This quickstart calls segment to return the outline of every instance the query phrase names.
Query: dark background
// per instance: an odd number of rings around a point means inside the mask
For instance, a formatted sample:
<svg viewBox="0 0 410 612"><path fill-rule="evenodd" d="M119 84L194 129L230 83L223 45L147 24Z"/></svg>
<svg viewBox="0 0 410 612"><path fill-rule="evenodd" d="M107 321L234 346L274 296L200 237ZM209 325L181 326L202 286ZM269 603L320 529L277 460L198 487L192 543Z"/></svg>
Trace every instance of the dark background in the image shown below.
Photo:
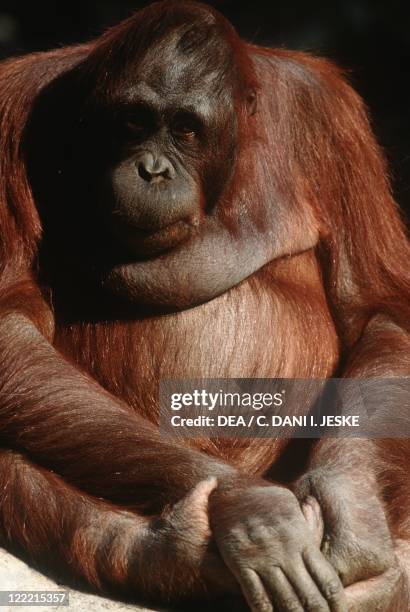
<svg viewBox="0 0 410 612"><path fill-rule="evenodd" d="M389 158L395 194L402 207L410 214L410 0L273 0L245 2L234 0L221 0L209 3L218 8L231 20L243 37L257 43L307 50L327 56L351 71L351 81L367 102L373 118L374 129ZM111 0L71 2L46 0L42 1L0 0L0 56L5 57L33 50L42 50L65 44L83 41L98 35L106 27L122 19L149 2Z"/></svg>

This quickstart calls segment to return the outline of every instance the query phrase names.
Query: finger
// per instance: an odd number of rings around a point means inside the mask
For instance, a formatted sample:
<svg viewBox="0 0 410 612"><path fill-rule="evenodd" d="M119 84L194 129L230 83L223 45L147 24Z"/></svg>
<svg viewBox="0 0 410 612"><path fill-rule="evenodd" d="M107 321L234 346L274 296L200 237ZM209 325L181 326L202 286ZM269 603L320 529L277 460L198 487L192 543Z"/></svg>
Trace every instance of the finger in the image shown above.
<svg viewBox="0 0 410 612"><path fill-rule="evenodd" d="M194 512L205 512L207 509L208 499L213 490L217 487L217 478L209 478L199 482L190 492L173 506L173 513L187 514L191 515Z"/></svg>
<svg viewBox="0 0 410 612"><path fill-rule="evenodd" d="M358 582L346 588L346 594L349 612L372 612L376 609L385 610L407 610L409 602L407 598L407 587L399 568L391 568L382 575Z"/></svg>
<svg viewBox="0 0 410 612"><path fill-rule="evenodd" d="M194 533L201 533L203 537L210 536L211 532L208 517L208 504L209 496L218 484L216 478L210 478L200 482L184 497L175 504L170 510L167 515L168 519L175 529L180 529L186 532L191 531Z"/></svg>
<svg viewBox="0 0 410 612"><path fill-rule="evenodd" d="M258 574L253 569L245 569L236 573L236 577L241 587L244 596L252 612L273 612L273 607L266 590Z"/></svg>
<svg viewBox="0 0 410 612"><path fill-rule="evenodd" d="M309 528L319 548L320 548L322 541L324 533L324 524L322 512L319 504L317 500L312 496L308 496L301 506L302 511Z"/></svg>
<svg viewBox="0 0 410 612"><path fill-rule="evenodd" d="M299 558L288 567L284 569L286 576L293 587L305 611L324 612L329 612L330 610L329 605L316 584L307 570L303 562L302 558Z"/></svg>
<svg viewBox="0 0 410 612"><path fill-rule="evenodd" d="M397 561L399 565L402 569L406 575L410 577L410 542L400 539L396 539L394 542L394 549Z"/></svg>
<svg viewBox="0 0 410 612"><path fill-rule="evenodd" d="M347 612L348 608L347 601L343 586L338 575L334 569L319 550L313 548L304 553L303 557L308 571L317 585L328 604L329 609L333 612Z"/></svg>
<svg viewBox="0 0 410 612"><path fill-rule="evenodd" d="M281 568L277 567L268 567L261 575L263 583L271 596L273 601L281 611L286 612L291 609L294 612L303 612L303 608L298 597Z"/></svg>

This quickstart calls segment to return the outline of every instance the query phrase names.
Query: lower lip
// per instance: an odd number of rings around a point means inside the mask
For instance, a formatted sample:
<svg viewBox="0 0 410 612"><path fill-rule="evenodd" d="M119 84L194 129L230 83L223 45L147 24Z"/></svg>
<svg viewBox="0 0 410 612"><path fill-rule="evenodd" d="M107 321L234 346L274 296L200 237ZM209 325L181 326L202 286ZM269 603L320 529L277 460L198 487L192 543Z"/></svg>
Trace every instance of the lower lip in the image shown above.
<svg viewBox="0 0 410 612"><path fill-rule="evenodd" d="M171 248L187 240L192 234L195 224L184 220L180 220L171 225L155 231L149 232L139 229L130 232L128 242L130 247L143 255L158 254Z"/></svg>

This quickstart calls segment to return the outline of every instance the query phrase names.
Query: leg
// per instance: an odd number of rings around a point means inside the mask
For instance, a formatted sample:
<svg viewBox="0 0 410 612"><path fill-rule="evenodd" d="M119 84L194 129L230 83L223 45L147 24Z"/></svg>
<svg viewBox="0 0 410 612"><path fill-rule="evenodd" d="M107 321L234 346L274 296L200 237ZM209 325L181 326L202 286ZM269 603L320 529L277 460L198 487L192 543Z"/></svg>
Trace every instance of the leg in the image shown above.
<svg viewBox="0 0 410 612"><path fill-rule="evenodd" d="M43 569L87 583L98 590L164 602L210 594L235 592L235 583L217 556L210 551L206 508L209 494L216 484L213 480L201 482L190 494L161 517L149 520L91 497L68 485L57 476L34 465L21 455L4 449L0 454L0 541L5 547L21 554Z"/></svg>
<svg viewBox="0 0 410 612"><path fill-rule="evenodd" d="M322 529L323 537L321 547L325 555L339 574L345 586L351 612L364 612L376 610L392 612L409 609L409 543L395 537L395 532L390 528L379 483L384 464L376 445L371 440L353 439L324 439L315 444L307 473L295 483L294 489L303 505L307 500L320 508L314 516L321 516L313 521Z"/></svg>

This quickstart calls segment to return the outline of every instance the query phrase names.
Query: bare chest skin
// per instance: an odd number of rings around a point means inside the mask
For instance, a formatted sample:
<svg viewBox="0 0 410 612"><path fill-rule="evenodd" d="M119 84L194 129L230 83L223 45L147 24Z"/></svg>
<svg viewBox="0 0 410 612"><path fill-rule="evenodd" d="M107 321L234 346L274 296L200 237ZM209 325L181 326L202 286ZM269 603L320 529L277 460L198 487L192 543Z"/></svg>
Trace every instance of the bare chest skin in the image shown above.
<svg viewBox="0 0 410 612"><path fill-rule="evenodd" d="M129 322L116 322L110 327L93 324L57 328L55 345L83 368L89 363L88 372L109 391L126 402L151 421L156 422L158 415L158 381L163 378L254 377L325 378L331 376L337 364L339 354L337 336L322 288L319 269L314 255L309 252L270 264L255 275L224 294L203 305L178 313ZM196 441L192 443L213 455L224 456L224 449L232 444L228 442ZM255 444L248 442L238 448L237 463L250 462L249 455L255 452ZM273 441L268 441L269 455L275 455ZM261 457L255 459L257 471L265 462ZM259 451L267 444L257 439ZM299 408L305 412L309 407ZM232 447L229 453L232 462Z"/></svg>

